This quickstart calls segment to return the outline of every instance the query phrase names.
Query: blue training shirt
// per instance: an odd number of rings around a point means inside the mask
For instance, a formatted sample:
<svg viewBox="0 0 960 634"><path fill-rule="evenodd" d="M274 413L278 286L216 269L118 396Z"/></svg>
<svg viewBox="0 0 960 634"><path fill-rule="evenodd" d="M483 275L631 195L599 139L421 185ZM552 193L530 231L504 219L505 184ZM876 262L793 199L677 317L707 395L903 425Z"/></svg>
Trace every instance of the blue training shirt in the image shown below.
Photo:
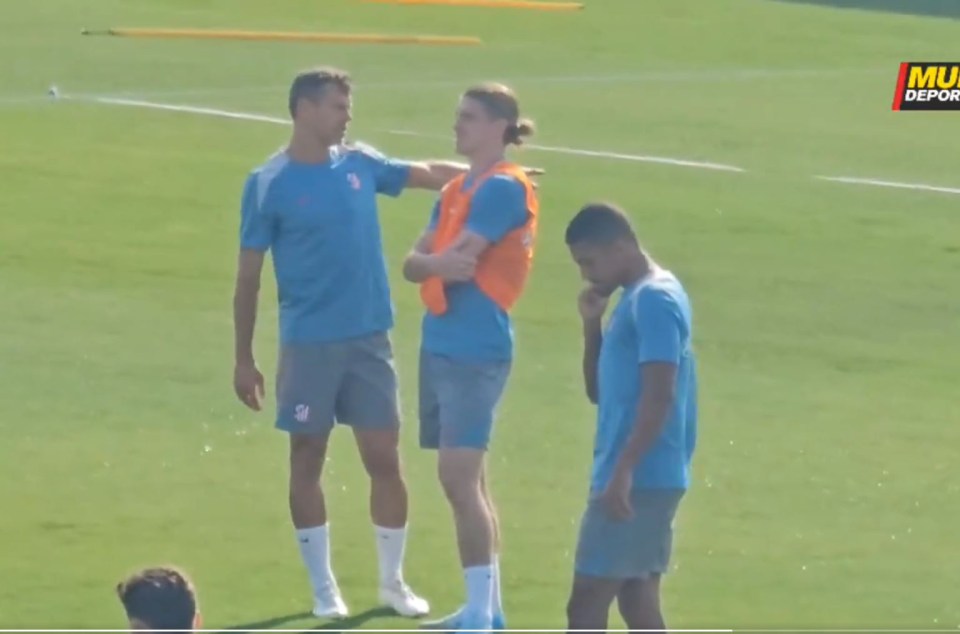
<svg viewBox="0 0 960 634"><path fill-rule="evenodd" d="M332 342L383 332L392 328L394 318L378 217L377 194L399 195L409 180L409 164L389 159L369 146L331 147L329 162L313 164L298 163L281 150L249 175L244 190L241 209L240 246L244 249L272 251L279 301L280 338L283 343Z"/></svg>
<svg viewBox="0 0 960 634"><path fill-rule="evenodd" d="M447 312L438 316L427 311L422 321L422 348L428 352L467 362L494 362L511 360L513 353L513 330L510 315L482 292L474 281L445 285L448 308ZM510 175L497 174L484 181L474 193L464 228L483 237L492 243L498 242L513 230L523 226L527 221L528 213L525 186ZM428 229L435 229L439 216L439 202L435 205ZM471 187L471 177L463 182L463 189Z"/></svg>
<svg viewBox="0 0 960 634"><path fill-rule="evenodd" d="M641 365L650 362L666 362L678 365L675 401L661 434L654 445L639 461L634 473L634 488L688 488L690 465L697 438L697 383L694 353L692 349L692 319L690 302L682 285L672 273L658 269L646 278L624 290L608 321L603 338L598 367L598 386L599 398L591 492L599 493L606 487L635 423L642 389Z"/></svg>

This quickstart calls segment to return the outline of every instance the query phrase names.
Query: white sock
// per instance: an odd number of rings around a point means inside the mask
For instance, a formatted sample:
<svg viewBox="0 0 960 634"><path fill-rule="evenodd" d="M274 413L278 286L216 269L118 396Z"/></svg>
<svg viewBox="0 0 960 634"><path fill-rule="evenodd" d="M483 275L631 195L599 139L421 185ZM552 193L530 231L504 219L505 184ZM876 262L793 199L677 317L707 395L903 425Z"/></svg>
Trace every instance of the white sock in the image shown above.
<svg viewBox="0 0 960 634"><path fill-rule="evenodd" d="M493 562L492 602L492 613L495 615L502 614L503 612L501 585L500 563L499 556L495 556Z"/></svg>
<svg viewBox="0 0 960 634"><path fill-rule="evenodd" d="M492 618L493 565L468 567L464 571L467 593L467 600L464 611L474 614L480 614Z"/></svg>
<svg viewBox="0 0 960 634"><path fill-rule="evenodd" d="M313 592L315 597L324 593L326 586L335 586L336 584L332 571L330 561L329 536L328 525L296 530L302 560L307 569Z"/></svg>
<svg viewBox="0 0 960 634"><path fill-rule="evenodd" d="M406 528L388 528L375 526L378 556L380 581L380 586L388 586L402 583L403 579L402 571L406 537Z"/></svg>

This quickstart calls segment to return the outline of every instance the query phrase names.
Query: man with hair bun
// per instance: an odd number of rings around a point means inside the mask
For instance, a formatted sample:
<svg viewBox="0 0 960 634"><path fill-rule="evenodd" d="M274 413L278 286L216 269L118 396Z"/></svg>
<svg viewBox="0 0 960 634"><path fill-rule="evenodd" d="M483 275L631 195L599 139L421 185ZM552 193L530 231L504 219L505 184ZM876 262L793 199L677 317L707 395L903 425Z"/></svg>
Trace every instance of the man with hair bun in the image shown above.
<svg viewBox="0 0 960 634"><path fill-rule="evenodd" d="M404 262L404 278L420 285L420 294L426 309L422 325L419 399L421 447L439 450L439 478L453 512L466 587L466 604L458 612L424 627L448 630L485 630L506 628L500 590L499 554L500 550L499 520L489 491L485 460L496 411L510 372L513 354L513 331L509 313L523 292L533 259L539 204L535 186L522 167L506 159L506 150L534 132L533 122L520 117L517 98L509 87L492 82L468 88L459 101L455 127L457 153L469 159L469 171L448 183L442 191L430 221Z"/></svg>

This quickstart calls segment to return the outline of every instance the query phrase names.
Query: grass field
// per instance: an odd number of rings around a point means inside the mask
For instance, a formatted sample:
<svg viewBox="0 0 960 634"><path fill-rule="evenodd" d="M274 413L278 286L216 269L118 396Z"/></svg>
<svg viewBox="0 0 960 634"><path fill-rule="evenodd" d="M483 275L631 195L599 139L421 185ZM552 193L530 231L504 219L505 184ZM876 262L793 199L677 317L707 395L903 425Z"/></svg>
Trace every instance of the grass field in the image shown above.
<svg viewBox="0 0 960 634"><path fill-rule="evenodd" d="M566 221L584 201L606 197L627 206L653 255L684 278L694 300L701 369L701 435L694 484L679 517L674 571L664 588L669 624L678 628L960 627L956 527L960 519L960 482L954 468L960 437L960 198L949 194L818 181L813 175L863 177L960 188L960 121L954 113L891 113L898 62L956 59L960 20L771 0L592 0L580 14L535 14L469 9L383 7L344 0L6 0L0 53L0 167L5 175L0 235L0 621L3 627L123 627L112 589L119 577L143 563L176 562L196 576L207 626L313 628L306 580L287 519L285 441L268 415L249 414L233 397L231 299L240 191L246 173L284 142L288 130L276 125L42 97L52 82L69 95L111 95L283 116L287 83L296 70L323 62L347 67L358 80L353 134L394 155L445 158L452 152L445 140L392 135L396 127L439 136L448 132L458 91L477 79L505 79L517 89L544 145L725 163L747 170L736 173L527 150L521 160L547 168L541 184L544 217L534 278L517 315L518 356L492 453L493 484L505 527L505 593L511 627L561 627L591 455L592 415L579 383L578 276L561 241ZM434 476L433 456L416 450L415 376L420 310L414 289L399 279L399 261L427 219L432 197L413 193L381 204L399 322L394 333L404 397L404 454L413 503L407 577L442 613L456 606L462 593L450 518ZM397 628L410 623L374 613L376 563L362 471L348 434L337 433L326 477L336 571L355 615L346 627ZM485 47L460 49L80 38L81 27L175 26L481 35ZM263 290L256 350L266 373L275 370L276 314L272 279Z"/></svg>

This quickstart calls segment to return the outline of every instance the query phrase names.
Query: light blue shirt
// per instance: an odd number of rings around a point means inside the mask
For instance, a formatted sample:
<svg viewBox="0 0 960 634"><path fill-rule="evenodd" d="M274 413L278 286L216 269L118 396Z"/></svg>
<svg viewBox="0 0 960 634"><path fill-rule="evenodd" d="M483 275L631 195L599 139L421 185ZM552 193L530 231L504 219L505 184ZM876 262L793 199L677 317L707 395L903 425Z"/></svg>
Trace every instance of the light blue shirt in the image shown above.
<svg viewBox="0 0 960 634"><path fill-rule="evenodd" d="M471 282L447 284L445 288L448 310L442 315L425 314L422 324L422 348L431 353L466 362L494 362L511 360L513 353L514 334L510 315ZM484 181L473 194L464 228L483 237L492 243L500 242L508 233L526 224L528 213L525 186L512 176L497 174ZM435 229L439 216L439 202L434 208L428 229ZM465 190L471 186L469 178L462 183Z"/></svg>
<svg viewBox="0 0 960 634"><path fill-rule="evenodd" d="M282 343L326 342L339 341L390 330L394 319L378 215L377 194L399 195L409 180L409 164L387 158L369 146L331 148L329 161L317 164L297 163L282 150L249 175L244 190L241 209L240 248L272 253L278 291L280 334Z"/></svg>
<svg viewBox="0 0 960 634"><path fill-rule="evenodd" d="M683 286L672 273L658 269L645 279L624 290L608 321L603 338L598 366L598 385L599 399L591 491L596 494L606 487L636 421L642 391L641 366L649 362L665 362L677 365L676 398L660 435L653 446L639 461L634 472L634 488L689 488L690 466L696 443L697 431L697 382L692 339L691 305Z"/></svg>

